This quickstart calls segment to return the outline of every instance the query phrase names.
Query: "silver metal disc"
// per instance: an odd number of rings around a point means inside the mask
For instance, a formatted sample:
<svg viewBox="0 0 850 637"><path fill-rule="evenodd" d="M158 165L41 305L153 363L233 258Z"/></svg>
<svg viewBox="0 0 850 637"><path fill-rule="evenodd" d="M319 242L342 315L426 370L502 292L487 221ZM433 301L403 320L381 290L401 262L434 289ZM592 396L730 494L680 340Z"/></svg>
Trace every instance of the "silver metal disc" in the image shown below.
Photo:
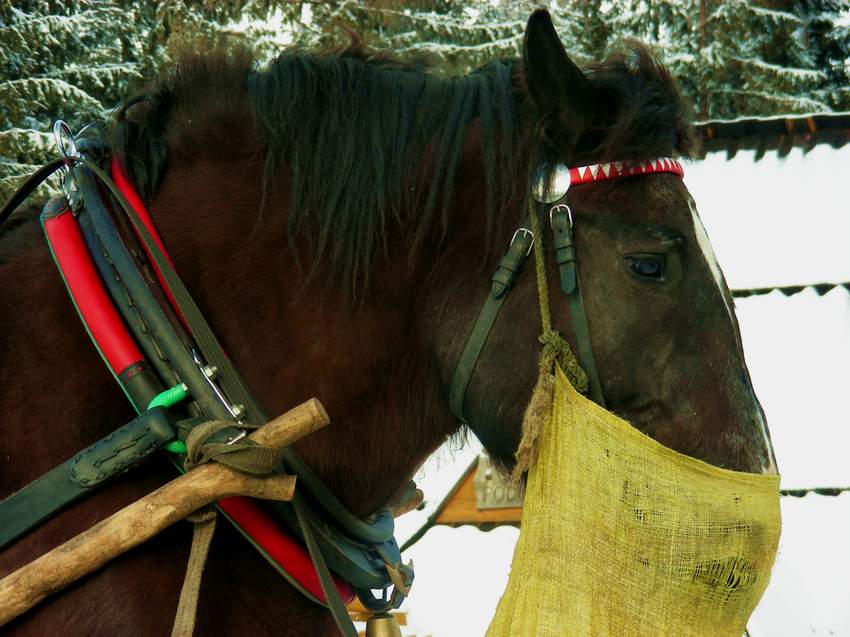
<svg viewBox="0 0 850 637"><path fill-rule="evenodd" d="M542 203L552 203L562 198L569 188L571 181L569 169L564 163L560 162L554 165L551 169L548 164L542 164L536 171L533 179L532 194L535 200ZM545 183L548 172L549 178L548 187Z"/></svg>

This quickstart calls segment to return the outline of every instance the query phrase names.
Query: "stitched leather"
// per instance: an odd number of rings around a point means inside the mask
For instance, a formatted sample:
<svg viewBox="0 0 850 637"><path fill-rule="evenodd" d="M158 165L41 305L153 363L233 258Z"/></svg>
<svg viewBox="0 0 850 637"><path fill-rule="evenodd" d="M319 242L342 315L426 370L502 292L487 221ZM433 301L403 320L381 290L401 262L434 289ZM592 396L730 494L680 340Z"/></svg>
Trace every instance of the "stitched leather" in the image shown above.
<svg viewBox="0 0 850 637"><path fill-rule="evenodd" d="M96 485L123 471L151 454L175 436L175 431L164 408L156 408L142 414L132 421L11 495L0 503L0 550L53 515L66 506L92 491Z"/></svg>
<svg viewBox="0 0 850 637"><path fill-rule="evenodd" d="M80 486L92 488L122 472L150 455L176 436L176 431L171 423L165 408L155 407L77 454L71 461L69 478Z"/></svg>

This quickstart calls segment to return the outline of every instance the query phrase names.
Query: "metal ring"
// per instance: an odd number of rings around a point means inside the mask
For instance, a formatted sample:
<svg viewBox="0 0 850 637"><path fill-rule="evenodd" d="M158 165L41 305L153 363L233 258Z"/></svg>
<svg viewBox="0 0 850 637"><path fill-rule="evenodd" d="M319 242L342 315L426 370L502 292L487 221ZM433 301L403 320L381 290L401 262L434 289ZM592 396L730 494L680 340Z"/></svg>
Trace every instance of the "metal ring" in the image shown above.
<svg viewBox="0 0 850 637"><path fill-rule="evenodd" d="M558 204L551 207L549 212L550 222L550 227L553 227L553 216L554 212L558 209L565 209L567 213L568 218L570 227L574 226L573 225L573 220L572 216L571 209L568 204Z"/></svg>
<svg viewBox="0 0 850 637"><path fill-rule="evenodd" d="M67 159L79 159L81 156L76 146L74 136L69 126L62 120L58 120L54 122L53 131L55 141L63 157Z"/></svg>
<svg viewBox="0 0 850 637"><path fill-rule="evenodd" d="M519 227L514 233L511 240L510 245L513 245L517 238L520 233L531 236L531 242L527 250L526 255L527 256L529 255L533 247L535 238L533 233L530 229L523 227Z"/></svg>

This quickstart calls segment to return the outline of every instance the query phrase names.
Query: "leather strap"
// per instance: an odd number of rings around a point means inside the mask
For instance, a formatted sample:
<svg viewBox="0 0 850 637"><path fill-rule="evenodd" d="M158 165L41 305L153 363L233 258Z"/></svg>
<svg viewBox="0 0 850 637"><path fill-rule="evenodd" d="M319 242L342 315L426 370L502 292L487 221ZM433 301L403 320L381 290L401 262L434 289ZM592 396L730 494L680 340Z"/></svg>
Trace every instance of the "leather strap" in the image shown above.
<svg viewBox="0 0 850 637"><path fill-rule="evenodd" d="M82 164L91 170L114 197L127 219L136 231L146 251L159 270L165 283L170 289L203 354L207 357L206 362L217 367L219 371L219 378L227 396L236 403L255 410L261 409L242 378L215 338L212 332L154 236L149 232L137 213L111 179L94 163L87 160ZM347 536L366 544L381 544L393 538L394 524L369 524L350 512L324 484L293 449L285 449L283 455L283 464L289 473L298 476L300 489L306 489L311 495L311 504L322 509ZM85 151L85 142L78 146ZM239 393L234 393L233 388L239 389Z"/></svg>
<svg viewBox="0 0 850 637"><path fill-rule="evenodd" d="M561 203L557 203L550 208L550 217L552 228L556 262L558 266L561 288L568 298L578 352L578 357L582 367L587 375L590 399L604 407L605 403L594 355L581 295L581 288L576 263L576 253L573 239L571 214L568 205Z"/></svg>
<svg viewBox="0 0 850 637"><path fill-rule="evenodd" d="M262 406L253 395L242 377L217 340L212 330L177 273L131 205L109 177L99 166L86 158L78 163L92 172L114 197L161 274L191 330L206 363L218 367L218 379L229 399L242 406L244 420L258 427L269 419ZM302 526L301 531L319 575L326 601L337 625L344 635L356 636L353 625L319 551L311 528L308 524ZM216 418L226 419L232 418L225 405L214 400L208 400L210 410ZM193 396L210 396L206 388L196 394L191 385L184 379ZM296 505L293 500L293 506L300 520L300 504ZM300 482L303 475L297 474ZM284 464L289 460L285 455ZM322 485L325 492L331 493ZM295 454L289 449L290 456Z"/></svg>
<svg viewBox="0 0 850 637"><path fill-rule="evenodd" d="M87 241L98 255L98 265L102 268L108 264L120 276L116 279L125 289L125 294L116 294L114 298L129 297L143 324L141 332L160 332L153 348L173 351L158 351L151 359L165 358L176 370L209 417L233 418L227 406L210 393L206 379L198 383L192 382L201 371L186 350L186 339L174 338L173 328L152 296L129 252L119 236L100 198L94 176L111 193L162 276L164 282L174 297L175 305L185 318L205 362L218 368L218 380L231 401L242 408L244 423L261 424L269 418L223 350L168 259L121 192L103 170L88 158L78 156L67 160L56 160L33 175L3 208L1 221L7 218L45 178L66 164L80 186L88 205L94 208L90 223L83 224ZM391 544L391 554L399 552L393 537L393 523L373 525L356 517L336 498L291 449L285 462L299 477L299 481L333 517L356 538L368 544ZM355 635L353 626L320 551L312 530L308 522L301 531L315 564L329 607L340 630L347 635ZM59 471L54 471L47 482L55 487L64 478ZM305 504L300 502L292 507L299 518L303 518ZM125 307L124 319L133 319Z"/></svg>
<svg viewBox="0 0 850 637"><path fill-rule="evenodd" d="M135 419L77 454L71 458L0 502L0 549L4 548L21 536L55 514L64 507L92 491L99 485L148 457L176 436L176 431L166 410L160 406L141 414Z"/></svg>
<svg viewBox="0 0 850 637"><path fill-rule="evenodd" d="M515 233L507 251L500 261L496 270L491 277L491 288L483 307L471 330L453 375L450 391L450 407L455 416L464 423L468 422L464 415L464 406L467 390L479 358L509 290L515 281L532 246L534 238L527 221Z"/></svg>
<svg viewBox="0 0 850 637"><path fill-rule="evenodd" d="M115 269L133 301L135 310L141 318L147 331L151 332L162 351L156 358L164 357L175 370L209 419L228 419L232 417L226 407L209 392L209 382L198 365L194 364L183 343L176 336L168 318L150 293L147 283L137 268L134 260L118 233L109 213L99 195L93 173L101 180L107 175L97 175L94 169L101 170L92 163L86 160L83 165L90 170L75 169L75 175L83 194L85 209L81 216L88 216L99 241L106 250L111 267Z"/></svg>
<svg viewBox="0 0 850 637"><path fill-rule="evenodd" d="M302 535L312 560L329 609L341 634L345 637L359 637L349 614L338 593L323 555L319 547L309 520L305 514L300 497L296 494L291 503L293 509L297 515Z"/></svg>
<svg viewBox="0 0 850 637"><path fill-rule="evenodd" d="M65 165L65 160L61 157L46 164L35 172L23 183L6 203L0 211L0 225L2 225L21 204L45 181L54 173Z"/></svg>

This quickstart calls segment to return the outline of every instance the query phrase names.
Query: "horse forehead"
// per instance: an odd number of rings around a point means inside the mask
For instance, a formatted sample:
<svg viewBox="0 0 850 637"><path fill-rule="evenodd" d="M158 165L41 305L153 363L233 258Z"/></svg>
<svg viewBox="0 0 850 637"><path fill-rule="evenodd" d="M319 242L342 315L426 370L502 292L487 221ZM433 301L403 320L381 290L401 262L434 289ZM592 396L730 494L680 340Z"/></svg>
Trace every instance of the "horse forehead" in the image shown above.
<svg viewBox="0 0 850 637"><path fill-rule="evenodd" d="M714 282L718 289L719 294L723 301L727 314L731 321L733 314L728 293L726 287L725 280L707 233L698 213L696 205L692 198L688 197L688 204L691 214L695 237L701 253L711 272Z"/></svg>

